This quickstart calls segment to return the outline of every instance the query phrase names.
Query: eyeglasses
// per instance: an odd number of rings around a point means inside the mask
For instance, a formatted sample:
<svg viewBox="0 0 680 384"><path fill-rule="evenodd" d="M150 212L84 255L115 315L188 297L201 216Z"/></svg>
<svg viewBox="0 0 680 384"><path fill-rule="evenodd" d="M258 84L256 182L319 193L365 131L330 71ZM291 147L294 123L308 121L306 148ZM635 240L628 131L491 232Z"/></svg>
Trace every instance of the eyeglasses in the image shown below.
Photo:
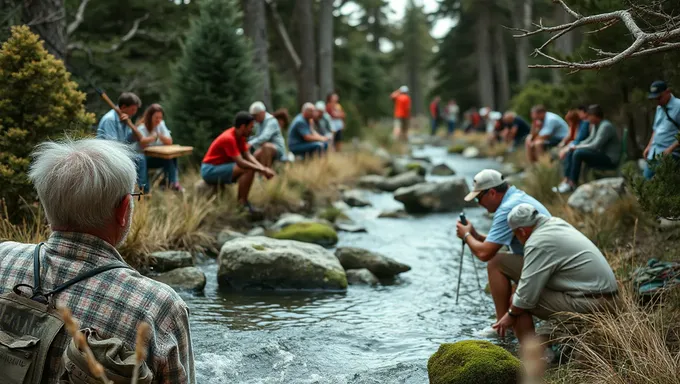
<svg viewBox="0 0 680 384"><path fill-rule="evenodd" d="M144 196L144 185L139 185L138 188L139 192L133 192L129 194L133 200L135 198L138 200L136 201L141 201L142 196ZM122 199L126 199L124 195Z"/></svg>
<svg viewBox="0 0 680 384"><path fill-rule="evenodd" d="M475 198L475 201L479 204L482 198L489 190L487 190L489 189L481 191Z"/></svg>

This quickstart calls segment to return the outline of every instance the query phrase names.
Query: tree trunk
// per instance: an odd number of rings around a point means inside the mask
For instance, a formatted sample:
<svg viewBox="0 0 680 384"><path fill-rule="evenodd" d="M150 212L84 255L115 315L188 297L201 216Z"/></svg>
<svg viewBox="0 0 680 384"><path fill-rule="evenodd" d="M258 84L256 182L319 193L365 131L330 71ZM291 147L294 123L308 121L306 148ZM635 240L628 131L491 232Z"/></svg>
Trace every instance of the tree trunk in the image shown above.
<svg viewBox="0 0 680 384"><path fill-rule="evenodd" d="M510 98L510 87L509 72L508 68L506 47L503 40L503 36L504 30L500 28L500 23L496 23L496 27L494 29L494 40L495 50L494 61L496 73L496 81L498 88L496 102L496 109L502 111L506 108Z"/></svg>
<svg viewBox="0 0 680 384"><path fill-rule="evenodd" d="M476 31L476 44L478 67L478 91L480 107L486 107L495 108L494 100L493 76L491 46L490 35L489 31L491 27L491 20L488 1L484 0L480 0L479 5L481 9L477 22Z"/></svg>
<svg viewBox="0 0 680 384"><path fill-rule="evenodd" d="M319 79L321 98L334 90L333 65L333 50L334 46L333 23L333 4L334 0L321 0L319 31L319 73L320 79Z"/></svg>
<svg viewBox="0 0 680 384"><path fill-rule="evenodd" d="M271 110L273 107L271 99L271 90L269 69L268 48L268 40L265 1L266 0L242 0L244 12L244 31L251 41L253 48L253 64L260 78L259 88L256 93L258 98Z"/></svg>
<svg viewBox="0 0 680 384"><path fill-rule="evenodd" d="M531 26L533 4L533 0L515 0L511 9L511 14L513 27L529 30ZM530 40L525 38L515 39L518 77L518 84L522 86L527 83L529 76L529 70L528 66L529 62L529 44Z"/></svg>
<svg viewBox="0 0 680 384"><path fill-rule="evenodd" d="M24 1L24 5L22 11L22 17L24 22L45 41L45 48L58 59L65 59L67 42L65 37L66 19L65 13L64 0L34 0L32 1Z"/></svg>
<svg viewBox="0 0 680 384"><path fill-rule="evenodd" d="M567 56L572 54L575 48L575 35L574 31L566 33L566 34L554 42L556 51L563 56ZM557 26L571 22L573 18L561 7L555 5L554 10L554 19ZM553 83L560 83L562 78L562 70L555 69L552 71Z"/></svg>
<svg viewBox="0 0 680 384"><path fill-rule="evenodd" d="M305 102L313 102L317 100L317 83L316 79L317 75L316 62L316 56L314 22L315 19L312 10L312 0L297 0L296 5L300 29L299 30L299 48L301 63L301 67L298 73L298 103L300 106Z"/></svg>

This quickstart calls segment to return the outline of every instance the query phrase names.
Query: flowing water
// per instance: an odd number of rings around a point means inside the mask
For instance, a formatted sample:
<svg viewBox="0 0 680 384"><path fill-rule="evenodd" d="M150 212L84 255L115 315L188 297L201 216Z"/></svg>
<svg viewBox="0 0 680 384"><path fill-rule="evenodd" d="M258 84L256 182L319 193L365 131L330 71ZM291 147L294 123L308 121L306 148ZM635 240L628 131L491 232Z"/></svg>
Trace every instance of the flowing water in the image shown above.
<svg viewBox="0 0 680 384"><path fill-rule="evenodd" d="M401 219L378 219L380 211L402 208L389 193L367 193L373 207L351 209L348 213L351 218L367 227L368 233L340 233L339 246L356 246L387 255L413 267L393 285L376 287L352 286L344 294L298 293L246 293L220 292L216 280L217 265L213 262L201 266L209 279L203 295L183 295L190 309L198 383L416 383L427 383L427 360L441 343L480 337L474 333L492 324L493 306L490 297L478 290L474 267L484 288L487 279L484 265L465 251L459 306L455 304L456 288L462 242L453 233L458 213L437 214ZM433 164L444 162L471 183L472 177L482 168L499 168L499 163L484 159L464 159L457 155L448 155L445 148L425 147L414 155L431 157ZM491 221L481 208L466 209L466 215L476 228L486 231ZM427 176L431 180L446 178Z"/></svg>

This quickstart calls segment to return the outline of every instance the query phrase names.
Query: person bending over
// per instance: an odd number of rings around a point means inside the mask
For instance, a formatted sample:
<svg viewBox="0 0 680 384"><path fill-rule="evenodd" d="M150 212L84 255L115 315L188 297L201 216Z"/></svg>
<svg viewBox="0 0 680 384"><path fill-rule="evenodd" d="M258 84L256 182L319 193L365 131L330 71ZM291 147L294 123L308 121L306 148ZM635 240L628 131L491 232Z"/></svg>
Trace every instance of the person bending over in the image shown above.
<svg viewBox="0 0 680 384"><path fill-rule="evenodd" d="M255 158L263 165L270 168L274 161L283 161L286 157L286 148L284 139L279 122L275 117L267 112L264 103L260 101L256 101L250 106L249 111L255 120L254 130L256 130L256 134L249 139L248 143L254 153Z"/></svg>
<svg viewBox="0 0 680 384"><path fill-rule="evenodd" d="M288 136L288 143L290 151L295 155L305 157L324 154L328 149L328 138L320 135L312 130L313 120L315 112L315 106L310 103L304 103L301 113L294 118L289 129Z"/></svg>
<svg viewBox="0 0 680 384"><path fill-rule="evenodd" d="M532 108L532 119L541 126L538 132L527 137L525 144L527 159L530 164L537 162L539 157L547 150L558 145L569 132L568 124L558 115L552 112L548 112L543 105L537 105Z"/></svg>

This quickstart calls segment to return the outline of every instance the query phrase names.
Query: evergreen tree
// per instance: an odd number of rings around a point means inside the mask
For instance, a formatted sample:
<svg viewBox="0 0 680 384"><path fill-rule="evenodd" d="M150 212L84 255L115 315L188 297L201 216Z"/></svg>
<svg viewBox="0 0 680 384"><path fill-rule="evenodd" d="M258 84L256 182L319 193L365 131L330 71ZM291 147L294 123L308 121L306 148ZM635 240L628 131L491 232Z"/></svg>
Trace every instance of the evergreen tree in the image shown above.
<svg viewBox="0 0 680 384"><path fill-rule="evenodd" d="M10 38L2 46L0 56L0 198L4 200L11 218L21 217L22 198L29 203L35 200L34 190L26 176L30 162L29 157L36 144L49 139L57 139L65 132L76 135L85 132L95 121L93 115L86 112L83 106L85 94L77 90L78 85L72 81L62 62L47 52L38 36L32 33L27 26L12 27Z"/></svg>
<svg viewBox="0 0 680 384"><path fill-rule="evenodd" d="M187 36L183 55L174 69L169 99L167 103L168 125L172 131L177 143L195 146L194 156L198 160L203 156L214 138L232 125L235 114L240 110L246 110L254 100L254 91L257 79L253 68L250 47L241 29L241 16L236 2L216 0L205 0L200 3L199 17L193 21Z"/></svg>

